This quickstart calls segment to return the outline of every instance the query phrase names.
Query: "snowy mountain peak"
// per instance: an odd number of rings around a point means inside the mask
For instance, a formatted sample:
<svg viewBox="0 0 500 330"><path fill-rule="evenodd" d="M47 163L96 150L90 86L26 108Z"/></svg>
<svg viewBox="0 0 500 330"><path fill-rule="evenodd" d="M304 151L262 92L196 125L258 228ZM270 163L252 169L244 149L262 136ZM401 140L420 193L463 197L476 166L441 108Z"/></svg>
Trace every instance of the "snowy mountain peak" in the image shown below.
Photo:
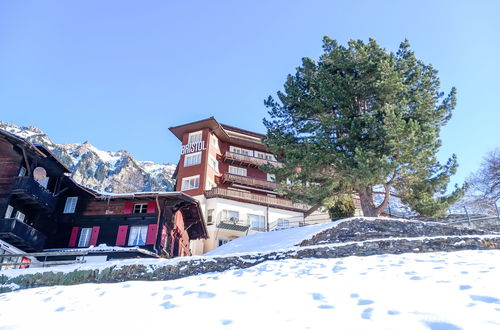
<svg viewBox="0 0 500 330"><path fill-rule="evenodd" d="M149 161L137 161L127 150L111 151L103 151L92 145L88 140L82 143L56 144L39 128L32 126L20 126L0 121L0 128L25 139L35 144L42 144L51 150L73 173L73 178L78 182L86 186L99 191L118 193L141 191L169 191L173 189L174 182L172 177L176 164L159 164Z"/></svg>

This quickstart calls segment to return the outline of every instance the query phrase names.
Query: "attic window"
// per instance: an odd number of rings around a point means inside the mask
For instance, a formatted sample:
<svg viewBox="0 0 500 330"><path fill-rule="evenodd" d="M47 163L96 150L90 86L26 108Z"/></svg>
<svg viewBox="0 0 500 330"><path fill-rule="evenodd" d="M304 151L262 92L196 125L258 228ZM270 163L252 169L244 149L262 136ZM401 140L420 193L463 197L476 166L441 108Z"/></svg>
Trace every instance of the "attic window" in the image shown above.
<svg viewBox="0 0 500 330"><path fill-rule="evenodd" d="M148 205L147 203L143 204L135 204L133 208L133 213L136 214L147 213L147 209Z"/></svg>

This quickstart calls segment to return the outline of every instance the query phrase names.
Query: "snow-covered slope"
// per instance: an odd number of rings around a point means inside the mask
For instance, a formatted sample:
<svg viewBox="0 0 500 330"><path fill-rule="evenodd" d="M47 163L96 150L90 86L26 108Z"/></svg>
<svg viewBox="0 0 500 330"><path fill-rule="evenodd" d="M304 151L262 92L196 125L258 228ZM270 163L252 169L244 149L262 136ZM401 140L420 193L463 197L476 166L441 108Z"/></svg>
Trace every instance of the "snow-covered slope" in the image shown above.
<svg viewBox="0 0 500 330"><path fill-rule="evenodd" d="M0 121L0 128L26 139L35 144L42 144L49 148L66 166L72 170L74 179L80 183L95 190L108 192L119 193L138 191L168 191L173 189L174 182L172 177L176 164L158 164L148 161L138 161L131 154L124 150L114 152L99 150L87 141L81 144L56 144L45 134L39 129L33 126L25 127L5 123Z"/></svg>
<svg viewBox="0 0 500 330"><path fill-rule="evenodd" d="M110 284L91 284L49 287L23 290L0 295L0 329L86 329L90 327L120 329L172 328L203 329L450 329L500 329L499 250L417 254L386 255L332 259L321 259L269 261L246 269L232 270L168 281L144 282L129 282Z"/></svg>

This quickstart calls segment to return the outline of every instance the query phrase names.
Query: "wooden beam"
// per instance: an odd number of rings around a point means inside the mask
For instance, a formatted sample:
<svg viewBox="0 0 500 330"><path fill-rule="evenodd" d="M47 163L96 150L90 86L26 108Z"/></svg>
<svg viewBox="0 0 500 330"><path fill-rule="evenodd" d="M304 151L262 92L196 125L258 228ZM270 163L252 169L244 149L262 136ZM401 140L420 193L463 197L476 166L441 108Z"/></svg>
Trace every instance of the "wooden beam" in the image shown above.
<svg viewBox="0 0 500 330"><path fill-rule="evenodd" d="M28 161L27 155L25 149L26 148L22 148L23 155L24 161L25 161L28 173L28 174L31 178L31 176L32 171L30 165Z"/></svg>

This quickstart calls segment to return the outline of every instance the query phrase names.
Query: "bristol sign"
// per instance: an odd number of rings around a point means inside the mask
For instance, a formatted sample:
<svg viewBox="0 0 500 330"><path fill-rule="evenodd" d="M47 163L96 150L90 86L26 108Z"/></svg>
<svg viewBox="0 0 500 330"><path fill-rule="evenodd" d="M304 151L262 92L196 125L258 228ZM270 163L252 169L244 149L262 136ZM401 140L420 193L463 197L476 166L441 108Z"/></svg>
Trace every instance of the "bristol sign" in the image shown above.
<svg viewBox="0 0 500 330"><path fill-rule="evenodd" d="M198 141L196 142L192 142L181 146L181 155L189 154L192 153L200 151L206 150L205 141Z"/></svg>

